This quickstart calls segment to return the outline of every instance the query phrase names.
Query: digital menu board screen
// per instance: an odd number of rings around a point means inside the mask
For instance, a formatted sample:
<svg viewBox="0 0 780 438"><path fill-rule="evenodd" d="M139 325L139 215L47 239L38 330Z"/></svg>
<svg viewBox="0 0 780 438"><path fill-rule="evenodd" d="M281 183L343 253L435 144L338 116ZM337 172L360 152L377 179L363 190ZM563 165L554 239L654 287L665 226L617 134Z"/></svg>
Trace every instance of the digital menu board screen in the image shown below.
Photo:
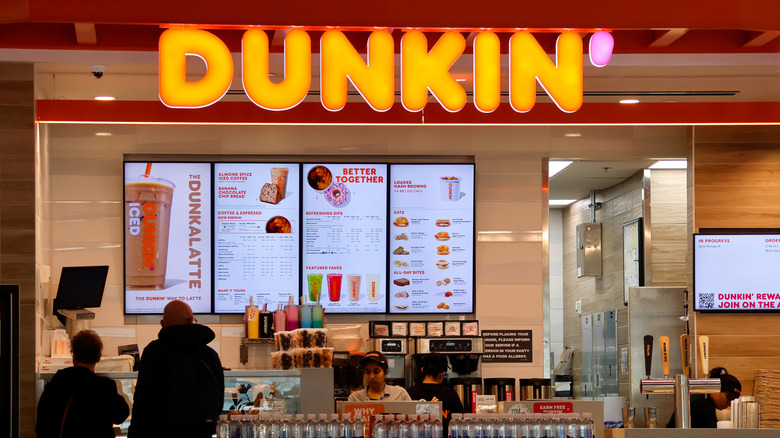
<svg viewBox="0 0 780 438"><path fill-rule="evenodd" d="M279 304L286 304L291 296L297 302L298 298L300 267L299 260L300 166L296 163L215 163L214 168L214 212L214 309L216 313L243 313L251 297L256 305L268 304L269 310L275 310Z"/></svg>
<svg viewBox="0 0 780 438"><path fill-rule="evenodd" d="M426 165L391 165L390 200L390 264L389 313L473 313L474 306L474 165L468 164Z"/></svg>
<svg viewBox="0 0 780 438"><path fill-rule="evenodd" d="M387 176L388 166L384 164L373 164L305 163L302 168L301 181L303 205L302 226L302 292L306 301L315 302L319 298L327 313L386 313L387 237Z"/></svg>
<svg viewBox="0 0 780 438"><path fill-rule="evenodd" d="M168 301L178 299L188 303L195 313L208 313L212 312L211 291L211 163L133 162L124 162L124 212L123 217L125 256L125 314L161 313Z"/></svg>
<svg viewBox="0 0 780 438"><path fill-rule="evenodd" d="M766 230L744 231L737 229L730 234L697 234L693 235L694 251L694 307L696 311L745 312L775 312L780 310L780 241L780 232Z"/></svg>

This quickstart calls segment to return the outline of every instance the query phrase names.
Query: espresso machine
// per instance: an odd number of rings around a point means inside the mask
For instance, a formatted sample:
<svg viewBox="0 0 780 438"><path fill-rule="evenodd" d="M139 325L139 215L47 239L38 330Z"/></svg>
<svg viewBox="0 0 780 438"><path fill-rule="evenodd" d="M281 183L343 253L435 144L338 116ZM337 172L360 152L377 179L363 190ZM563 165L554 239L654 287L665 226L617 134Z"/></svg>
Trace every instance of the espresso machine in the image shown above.
<svg viewBox="0 0 780 438"><path fill-rule="evenodd" d="M420 362L421 357L426 354L437 353L446 356L450 365L447 374L448 382L459 396L466 412L476 412L476 396L483 393L481 373L481 362L483 351L483 339L479 337L466 337L460 338L439 337L435 338L418 338L416 344L417 354L413 355L414 378L415 383L421 382L423 378Z"/></svg>
<svg viewBox="0 0 780 438"><path fill-rule="evenodd" d="M483 339L479 337L464 337L460 338L448 337L439 337L435 338L417 338L416 343L416 353L413 357L414 377L414 382L422 381L423 376L418 361L423 354L437 353L447 357L449 364L448 378L481 378L481 362L483 351Z"/></svg>
<svg viewBox="0 0 780 438"><path fill-rule="evenodd" d="M411 367L415 348L415 344L408 338L373 338L373 349L379 351L386 356L388 363L388 376L386 380L389 384L407 387L413 386Z"/></svg>

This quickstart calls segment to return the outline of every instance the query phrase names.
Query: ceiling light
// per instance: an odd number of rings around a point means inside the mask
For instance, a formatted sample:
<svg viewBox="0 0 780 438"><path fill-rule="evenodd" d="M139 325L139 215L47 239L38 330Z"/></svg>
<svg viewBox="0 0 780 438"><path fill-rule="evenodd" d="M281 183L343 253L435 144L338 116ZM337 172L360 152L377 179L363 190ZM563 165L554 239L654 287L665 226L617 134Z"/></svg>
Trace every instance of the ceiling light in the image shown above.
<svg viewBox="0 0 780 438"><path fill-rule="evenodd" d="M624 104L634 104L639 103L639 100L637 99L623 99L619 101L619 103Z"/></svg>
<svg viewBox="0 0 780 438"><path fill-rule="evenodd" d="M551 178L560 172L573 163L573 161L559 160L554 161L550 160L548 164L548 171L549 175L548 178Z"/></svg>
<svg viewBox="0 0 780 438"><path fill-rule="evenodd" d="M112 136L112 133L108 132L96 132L95 135L98 136Z"/></svg>
<svg viewBox="0 0 780 438"><path fill-rule="evenodd" d="M581 137L583 135L580 133L565 133L564 136L567 137L573 138L577 137Z"/></svg>
<svg viewBox="0 0 780 438"><path fill-rule="evenodd" d="M548 205L551 206L567 206L575 202L577 200L575 199L550 199Z"/></svg>
<svg viewBox="0 0 780 438"><path fill-rule="evenodd" d="M687 169L687 160L660 160L648 167L651 169Z"/></svg>
<svg viewBox="0 0 780 438"><path fill-rule="evenodd" d="M112 101L116 99L114 96L96 96L95 95L94 100L103 101Z"/></svg>

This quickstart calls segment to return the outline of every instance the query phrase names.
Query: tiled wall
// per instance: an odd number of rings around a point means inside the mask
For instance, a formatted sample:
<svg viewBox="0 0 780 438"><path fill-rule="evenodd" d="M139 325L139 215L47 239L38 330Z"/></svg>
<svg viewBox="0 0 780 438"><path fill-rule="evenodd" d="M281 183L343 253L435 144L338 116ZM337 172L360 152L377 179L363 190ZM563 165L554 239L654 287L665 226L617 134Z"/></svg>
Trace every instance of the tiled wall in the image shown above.
<svg viewBox="0 0 780 438"><path fill-rule="evenodd" d="M34 381L36 333L35 326L36 284L35 243L36 237L35 204L36 200L35 183L35 142L33 94L34 85L32 64L18 64L0 63L0 284L20 284L20 407L21 411L20 430L22 436L33 436L34 416L29 414L35 407Z"/></svg>
<svg viewBox="0 0 780 438"><path fill-rule="evenodd" d="M581 317L575 313L575 301L582 300L582 314L586 315L618 308L618 348L628 345L627 316L623 293L622 225L645 214L649 215L652 240L650 247L650 284L647 274L645 285L662 286L685 286L686 277L685 244L687 237L685 221L687 208L686 195L686 170L650 170L650 204L644 206L642 172L625 182L597 193L597 202L602 202L601 209L596 211L596 222L602 222L602 277L576 277L575 227L578 223L590 222L589 199L582 200L564 210L564 281L563 288L564 344L575 349L574 361L575 393L579 395L582 366L581 345ZM627 394L628 376L619 376L620 394Z"/></svg>
<svg viewBox="0 0 780 438"><path fill-rule="evenodd" d="M576 228L578 224L590 222L589 198L578 201L564 210L563 224L564 236L563 263L563 287L564 343L575 350L573 360L574 393L577 398L581 394L582 350L581 316L575 312L575 302L581 301L582 316L617 309L618 335L617 339L618 349L628 344L627 321L627 310L624 305L622 274L623 270L622 243L623 224L642 216L643 211L642 190L642 171L626 181L597 193L596 202L601 203L601 208L596 211L596 222L602 223L602 277L587 276L577 278L576 251ZM625 377L620 383L627 384Z"/></svg>

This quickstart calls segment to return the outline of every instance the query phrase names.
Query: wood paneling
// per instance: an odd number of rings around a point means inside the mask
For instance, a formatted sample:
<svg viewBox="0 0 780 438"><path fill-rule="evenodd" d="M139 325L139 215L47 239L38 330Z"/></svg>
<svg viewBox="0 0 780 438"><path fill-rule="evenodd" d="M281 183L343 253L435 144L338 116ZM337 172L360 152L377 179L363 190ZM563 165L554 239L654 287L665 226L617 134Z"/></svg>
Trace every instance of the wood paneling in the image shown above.
<svg viewBox="0 0 780 438"><path fill-rule="evenodd" d="M766 228L780 227L780 138L777 127L751 127L746 136L744 127L697 127L695 132L697 140L693 146L689 168L693 168L693 209L692 226L694 231L703 228L729 228L733 227ZM695 334L709 336L711 356L709 362L710 367L724 366L743 383L743 394L752 394L756 368L780 369L780 329L780 314L703 314L699 313L694 317ZM687 270L692 274L692 266L690 261Z"/></svg>

